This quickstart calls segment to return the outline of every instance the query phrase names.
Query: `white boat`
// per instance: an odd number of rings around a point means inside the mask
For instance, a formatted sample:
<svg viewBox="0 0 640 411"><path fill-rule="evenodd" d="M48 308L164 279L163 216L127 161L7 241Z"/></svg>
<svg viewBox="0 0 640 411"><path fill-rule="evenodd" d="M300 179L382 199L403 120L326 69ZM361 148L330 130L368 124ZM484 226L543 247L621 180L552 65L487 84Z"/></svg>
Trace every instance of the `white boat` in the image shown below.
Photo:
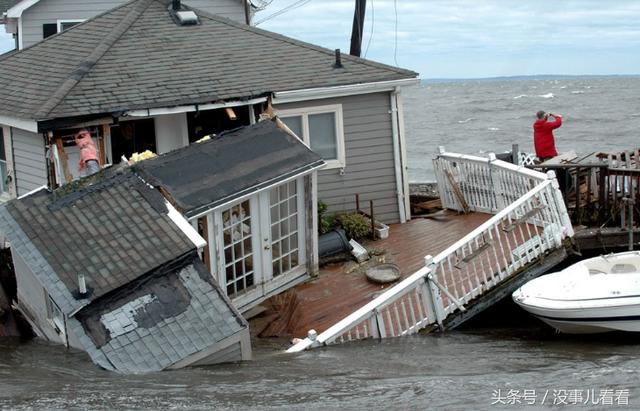
<svg viewBox="0 0 640 411"><path fill-rule="evenodd" d="M640 251L630 251L583 260L561 271L539 277L528 282L513 293L512 298L519 306L561 332L576 334L587 333L598 333L616 330L640 332Z"/></svg>

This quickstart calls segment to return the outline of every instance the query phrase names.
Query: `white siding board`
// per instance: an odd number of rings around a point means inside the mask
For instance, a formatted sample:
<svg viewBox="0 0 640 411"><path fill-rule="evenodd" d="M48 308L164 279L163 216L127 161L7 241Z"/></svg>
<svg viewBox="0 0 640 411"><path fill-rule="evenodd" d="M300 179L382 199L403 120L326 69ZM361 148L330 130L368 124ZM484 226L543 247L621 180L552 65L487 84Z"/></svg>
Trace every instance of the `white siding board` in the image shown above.
<svg viewBox="0 0 640 411"><path fill-rule="evenodd" d="M13 155L15 160L14 167L16 179L18 195L21 195L39 187L47 184L45 152L43 137L38 134L19 129L13 128Z"/></svg>
<svg viewBox="0 0 640 411"><path fill-rule="evenodd" d="M379 219L387 223L399 222L399 213L396 186L389 93L368 94L285 104L276 106L277 109L291 109L336 104L342 104L345 140L346 162L343 176L338 169L322 170L318 172L318 198L327 204L330 212L337 213L355 210L355 193L360 194L361 208L369 207L368 200L374 200L374 211Z"/></svg>

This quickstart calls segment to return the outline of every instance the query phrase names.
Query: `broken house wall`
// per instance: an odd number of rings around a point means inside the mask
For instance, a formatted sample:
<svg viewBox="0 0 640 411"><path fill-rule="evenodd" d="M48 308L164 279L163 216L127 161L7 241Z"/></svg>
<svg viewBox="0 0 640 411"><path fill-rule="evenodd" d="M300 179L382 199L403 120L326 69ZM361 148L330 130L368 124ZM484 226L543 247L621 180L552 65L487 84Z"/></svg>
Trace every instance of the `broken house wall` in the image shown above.
<svg viewBox="0 0 640 411"><path fill-rule="evenodd" d="M84 20L95 16L117 6L129 2L126 0L42 0L24 11L22 16L23 48L27 47L43 39L43 24L56 24L58 20ZM184 4L243 23L245 22L244 9L240 0L184 0Z"/></svg>
<svg viewBox="0 0 640 411"><path fill-rule="evenodd" d="M355 210L355 193L360 194L360 204L363 211L369 212L369 200L373 200L376 218L386 223L396 223L400 221L396 182L392 132L390 93L376 93L275 105L276 111L337 104L342 104L345 145L345 160L344 176L339 168L320 170L318 174L318 199L328 205L330 213L346 212Z"/></svg>
<svg viewBox="0 0 640 411"><path fill-rule="evenodd" d="M12 255L15 271L17 287L17 293L18 305L25 316L32 326L34 333L42 338L59 343L65 343L67 339L56 332L49 318L46 301L47 295L44 288L30 268L26 264L21 256L12 249Z"/></svg>
<svg viewBox="0 0 640 411"><path fill-rule="evenodd" d="M42 135L16 128L11 128L13 156L15 176L18 196L28 193L28 192L47 184L47 177L44 140ZM7 156L12 155L7 151Z"/></svg>

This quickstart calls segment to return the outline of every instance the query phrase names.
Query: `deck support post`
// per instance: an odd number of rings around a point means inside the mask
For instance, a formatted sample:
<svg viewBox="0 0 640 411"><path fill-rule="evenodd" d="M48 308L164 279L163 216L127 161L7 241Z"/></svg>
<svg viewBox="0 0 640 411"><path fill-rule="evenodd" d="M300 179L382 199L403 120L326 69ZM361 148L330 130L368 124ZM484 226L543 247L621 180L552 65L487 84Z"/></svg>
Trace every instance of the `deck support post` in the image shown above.
<svg viewBox="0 0 640 411"><path fill-rule="evenodd" d="M436 270L432 255L427 255L425 258L425 265L429 271L425 280L428 285L429 294L431 298L427 305L427 309L431 308L431 310L440 329L442 332L444 329L443 322L445 318L445 315L440 291L434 281L431 281L433 273Z"/></svg>
<svg viewBox="0 0 640 411"><path fill-rule="evenodd" d="M387 338L386 337L386 331L384 327L384 321L382 316L380 312L376 309L374 311L374 316L378 335L377 335L379 339Z"/></svg>

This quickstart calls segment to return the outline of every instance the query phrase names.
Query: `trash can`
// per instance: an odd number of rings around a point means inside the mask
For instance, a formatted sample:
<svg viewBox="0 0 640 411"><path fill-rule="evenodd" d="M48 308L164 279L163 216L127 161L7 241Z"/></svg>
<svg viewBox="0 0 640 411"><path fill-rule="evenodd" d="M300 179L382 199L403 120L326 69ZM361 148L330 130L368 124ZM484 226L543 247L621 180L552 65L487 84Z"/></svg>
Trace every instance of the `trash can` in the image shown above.
<svg viewBox="0 0 640 411"><path fill-rule="evenodd" d="M343 229L335 229L325 234L320 236L318 240L319 257L326 257L342 253L347 253L351 251L352 247L349 242Z"/></svg>

